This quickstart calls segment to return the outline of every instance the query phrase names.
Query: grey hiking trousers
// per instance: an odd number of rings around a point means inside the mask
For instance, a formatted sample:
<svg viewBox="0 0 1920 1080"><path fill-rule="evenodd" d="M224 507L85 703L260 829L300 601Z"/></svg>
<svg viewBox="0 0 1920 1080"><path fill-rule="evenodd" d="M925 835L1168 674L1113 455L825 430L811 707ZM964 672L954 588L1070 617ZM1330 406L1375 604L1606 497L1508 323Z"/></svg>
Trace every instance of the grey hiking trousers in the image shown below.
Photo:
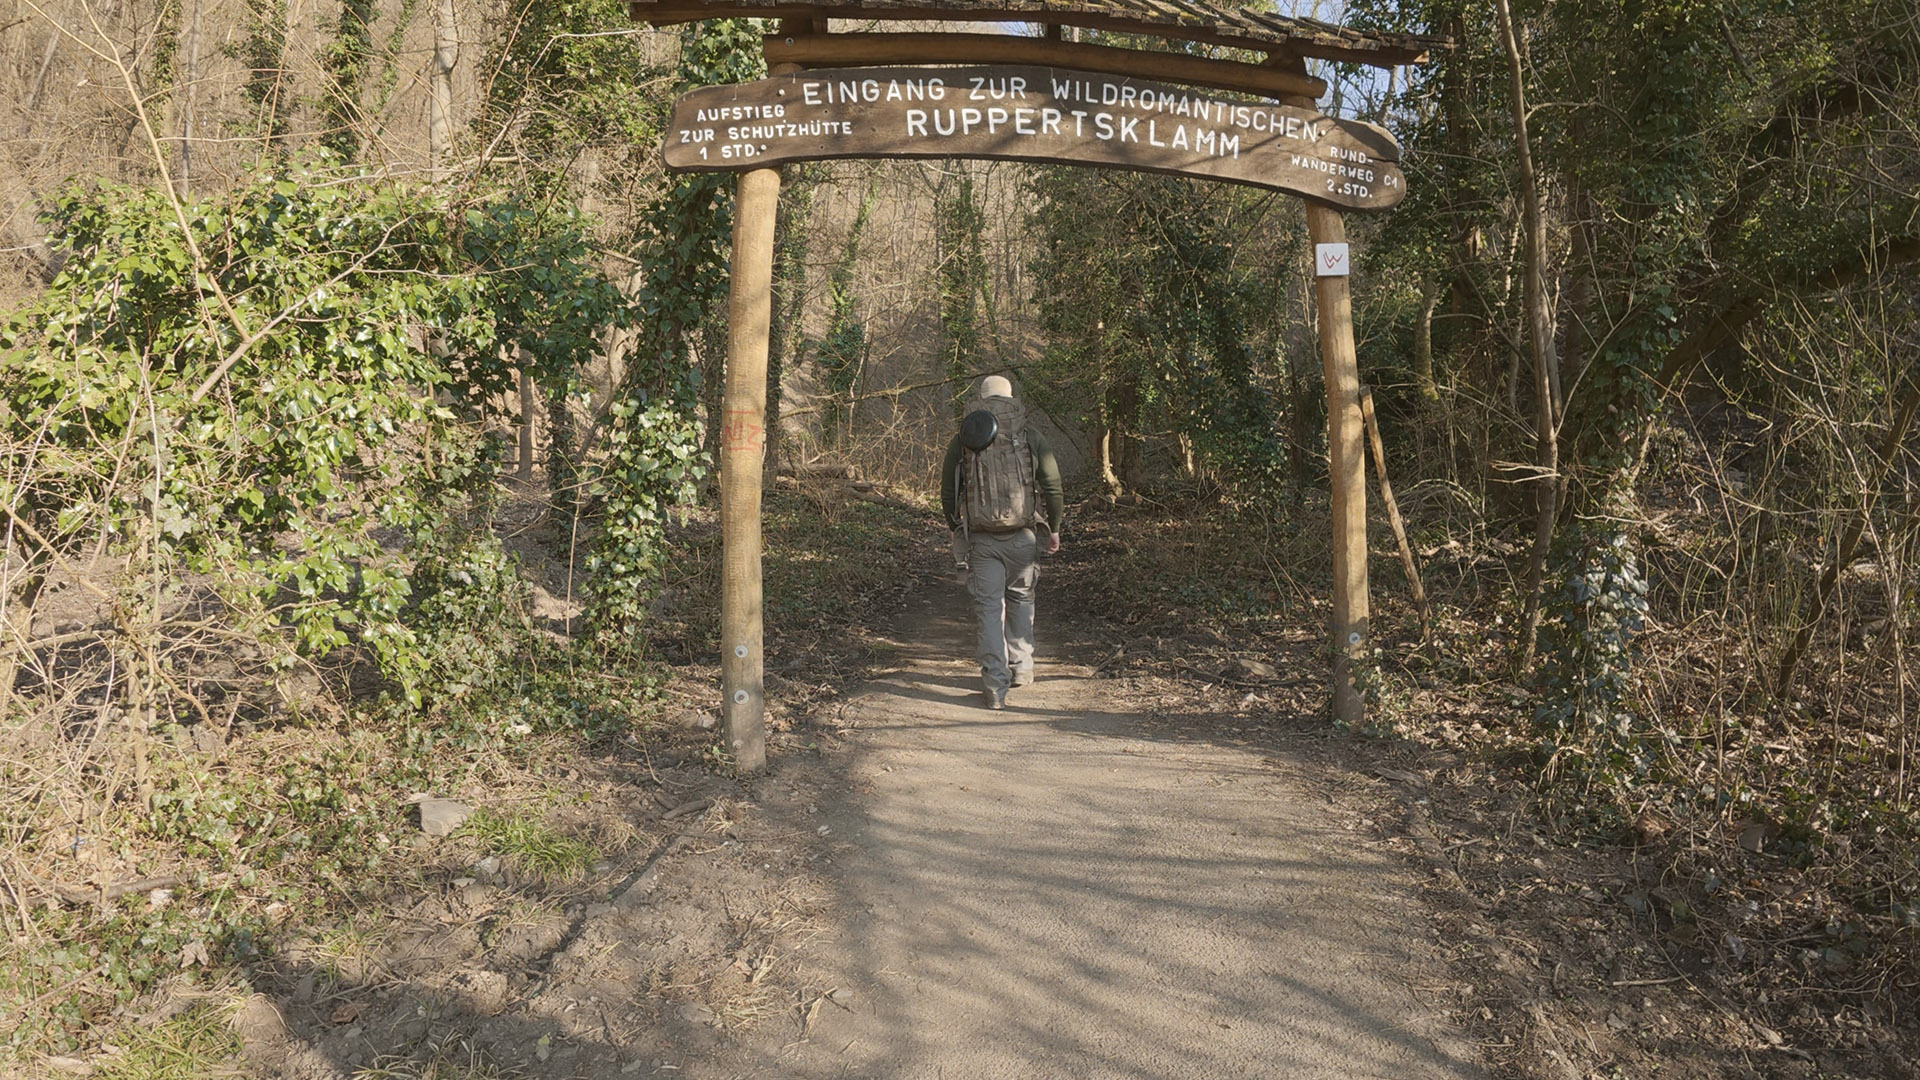
<svg viewBox="0 0 1920 1080"><path fill-rule="evenodd" d="M1032 528L1008 533L972 533L969 551L970 568L968 587L978 621L977 648L985 690L1002 694L1010 688L1014 671L1030 673L1033 665L1035 588L1039 572L1037 532Z"/></svg>

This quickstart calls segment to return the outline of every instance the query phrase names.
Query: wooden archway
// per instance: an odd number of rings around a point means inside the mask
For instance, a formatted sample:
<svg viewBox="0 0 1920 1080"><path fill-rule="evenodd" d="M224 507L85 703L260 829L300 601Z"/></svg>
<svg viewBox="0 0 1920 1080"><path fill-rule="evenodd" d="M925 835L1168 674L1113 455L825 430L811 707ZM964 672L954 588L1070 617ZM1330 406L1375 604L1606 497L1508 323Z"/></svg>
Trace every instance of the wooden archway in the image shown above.
<svg viewBox="0 0 1920 1080"><path fill-rule="evenodd" d="M1440 40L1369 32L1197 0L863 0L629 0L632 18L658 26L727 16L778 19L779 30L763 42L770 76L755 83L695 90L677 102L664 153L669 169L737 171L720 469L722 509L722 713L726 742L740 768L755 772L766 765L761 516L774 230L782 162L831 158L970 157L1063 162L1181 174L1274 188L1300 196L1316 255L1316 309L1328 402L1332 532L1333 711L1337 719L1357 725L1365 712L1351 672L1369 637L1364 425L1352 327L1344 210L1387 210L1405 194L1397 144L1384 129L1326 116L1315 109L1327 86L1306 71L1308 58L1385 67L1421 62ZM1256 62L1098 45L1072 39L1073 27L1223 47L1262 58ZM833 21L1040 24L1043 37L941 31L833 32ZM1245 95L1222 99L1194 87Z"/></svg>

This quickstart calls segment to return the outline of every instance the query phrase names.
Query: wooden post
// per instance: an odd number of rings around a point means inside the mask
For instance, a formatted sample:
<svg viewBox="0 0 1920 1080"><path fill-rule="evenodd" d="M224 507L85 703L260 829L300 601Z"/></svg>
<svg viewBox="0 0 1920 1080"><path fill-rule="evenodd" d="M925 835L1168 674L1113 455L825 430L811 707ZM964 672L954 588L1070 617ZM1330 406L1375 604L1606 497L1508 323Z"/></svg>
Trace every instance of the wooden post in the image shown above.
<svg viewBox="0 0 1920 1080"><path fill-rule="evenodd" d="M1366 528L1366 450L1348 276L1321 276L1315 266L1315 304L1328 406L1328 432L1330 475L1332 592L1333 718L1353 728L1365 723L1365 702L1354 682L1354 663L1368 648L1370 610ZM1343 218L1338 209L1309 197L1301 199L1311 245L1348 243ZM1303 57L1277 52L1265 64L1304 77L1308 74ZM1314 98L1282 96L1283 104L1317 108Z"/></svg>
<svg viewBox="0 0 1920 1080"><path fill-rule="evenodd" d="M723 717L727 747L741 771L759 771L766 763L763 663L761 506L773 235L781 177L777 168L744 172L738 181L730 274L728 352L724 384L720 461L723 549L721 622Z"/></svg>
<svg viewBox="0 0 1920 1080"><path fill-rule="evenodd" d="M1333 715L1337 722L1358 727L1365 719L1365 703L1353 681L1353 663L1365 653L1369 631L1369 605L1366 526L1366 492L1364 432L1348 276L1316 276L1315 287L1317 318L1327 396L1330 469L1332 572ZM1336 209L1308 198L1302 201L1312 244L1346 244L1343 216Z"/></svg>
<svg viewBox="0 0 1920 1080"><path fill-rule="evenodd" d="M741 772L758 772L766 766L763 630L761 516L774 239L781 178L777 167L742 172L737 185L728 302L728 348L723 395L720 449L721 514L723 542L721 629L722 721L727 748Z"/></svg>

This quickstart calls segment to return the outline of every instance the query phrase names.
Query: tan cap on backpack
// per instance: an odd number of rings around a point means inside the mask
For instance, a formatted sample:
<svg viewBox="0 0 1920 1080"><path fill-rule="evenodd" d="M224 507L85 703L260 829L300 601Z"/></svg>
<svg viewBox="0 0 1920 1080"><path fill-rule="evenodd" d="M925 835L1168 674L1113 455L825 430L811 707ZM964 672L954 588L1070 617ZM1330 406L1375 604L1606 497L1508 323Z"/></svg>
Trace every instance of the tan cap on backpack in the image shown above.
<svg viewBox="0 0 1920 1080"><path fill-rule="evenodd" d="M982 379L979 388L980 396L985 397L1000 397L1013 398L1013 387L1007 378L997 375L991 375Z"/></svg>

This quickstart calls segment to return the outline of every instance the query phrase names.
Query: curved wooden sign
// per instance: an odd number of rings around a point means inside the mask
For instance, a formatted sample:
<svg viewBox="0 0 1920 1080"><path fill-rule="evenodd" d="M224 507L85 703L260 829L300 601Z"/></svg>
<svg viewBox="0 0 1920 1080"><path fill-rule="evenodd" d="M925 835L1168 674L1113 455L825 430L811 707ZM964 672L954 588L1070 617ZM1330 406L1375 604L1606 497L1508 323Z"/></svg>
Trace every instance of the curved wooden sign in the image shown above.
<svg viewBox="0 0 1920 1080"><path fill-rule="evenodd" d="M1380 126L1328 117L1310 109L1214 96L1167 84L1049 67L975 66L817 70L692 91L675 102L663 154L667 168L678 171L747 170L793 161L854 158L978 158L1074 164L1186 175L1276 189L1356 210L1384 210L1406 194L1397 141Z"/></svg>

